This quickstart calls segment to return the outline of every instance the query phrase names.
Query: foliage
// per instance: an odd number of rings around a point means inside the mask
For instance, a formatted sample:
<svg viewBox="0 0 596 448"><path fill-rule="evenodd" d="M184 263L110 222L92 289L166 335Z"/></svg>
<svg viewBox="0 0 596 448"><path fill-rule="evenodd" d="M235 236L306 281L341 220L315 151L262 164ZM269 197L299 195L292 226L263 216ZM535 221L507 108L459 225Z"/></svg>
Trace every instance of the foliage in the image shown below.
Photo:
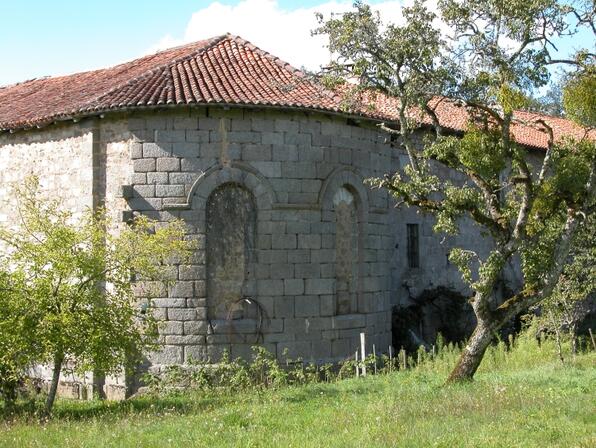
<svg viewBox="0 0 596 448"><path fill-rule="evenodd" d="M0 241L7 247L0 261L0 278L4 286L0 296L0 347L9 347L2 353L0 370L13 372L1 379L13 382L33 363L50 363L55 368L53 386L57 385L57 375L65 364L79 372L91 370L98 374L116 373L138 360L143 350L155 347L156 321L136 300L131 279L138 278L159 280L163 277L163 266L172 256L185 256L190 244L183 240L184 228L178 221L161 227L141 216L117 231L111 230L105 213L87 211L79 218L64 210L58 200L43 200L39 194L39 185L36 178L29 178L16 192L22 221L18 229L0 228Z"/></svg>
<svg viewBox="0 0 596 448"><path fill-rule="evenodd" d="M563 91L563 103L565 110L567 110L570 118L590 128L596 128L596 109L593 104L596 104L596 67L592 64L582 68L582 70L572 75L567 81Z"/></svg>
<svg viewBox="0 0 596 448"><path fill-rule="evenodd" d="M489 447L510 446L591 446L594 439L593 392L590 388L595 379L595 353L579 354L575 360L563 366L554 359L556 350L552 340L545 340L539 343L530 331L512 343L502 343L490 348L474 383L442 387L444 377L461 351L453 346L443 347L416 368L375 376L324 383L314 383L255 390L188 390L184 393L155 394L140 396L121 402L58 400L53 420L42 425L31 421L28 413L5 415L1 421L0 446L152 446L158 444L169 446L189 445L200 446L403 446L411 447L448 446Z"/></svg>
<svg viewBox="0 0 596 448"><path fill-rule="evenodd" d="M226 350L218 363L207 362L203 363L192 360L186 365L182 366L175 365L169 366L164 373L156 374L146 374L143 379L150 392L160 394L180 391L185 393L190 389L195 389L225 393L247 390L254 390L275 389L285 386L314 383L322 381L328 382L337 379L332 364L317 365L310 363L304 363L302 359L291 359L286 357L285 364L280 363L274 355L261 346L253 346L251 362L238 358L232 359ZM355 370L351 361L346 361L351 367L348 373L343 375L344 378L354 376Z"/></svg>
<svg viewBox="0 0 596 448"><path fill-rule="evenodd" d="M42 351L39 343L31 330L37 323L34 316L27 312L29 305L28 298L22 294L16 294L12 292L12 285L13 281L10 274L4 271L0 271L0 402L3 400L9 404L13 403L17 396L17 390L24 380L25 368L33 363ZM17 283L21 283L23 279L15 279ZM19 275L15 273L13 277Z"/></svg>
<svg viewBox="0 0 596 448"><path fill-rule="evenodd" d="M329 36L329 48L336 56L332 67L338 75L348 62L360 81L361 89L373 89L398 98L400 107L399 124L393 125L380 124L380 128L398 137L398 142L409 157L409 164L400 172L369 182L374 187L387 189L401 203L416 207L436 217L435 231L458 235L463 218L474 221L494 242L494 249L483 257L466 247L456 247L449 258L460 268L463 278L474 293L471 303L479 324L451 375L452 380L470 379L478 367L494 333L512 317L549 297L555 286L567 258L576 229L594 208L596 150L593 139L555 141L553 130L542 116L521 124L543 132L549 146L541 160L513 140L512 129L520 120L514 110L528 107L530 93L548 83L550 65L565 63L575 67L564 90L565 113L590 127L594 109L593 92L593 54L581 50L572 61L553 58L553 39L573 35L580 26L590 26L593 13L588 4L567 4L554 0L512 0L507 2L488 0L441 0L438 4L438 16L428 10L423 0L416 0L411 8L404 8L405 25L384 25L369 7L360 2L355 3L353 12L321 22L318 32ZM447 135L434 110L444 100L460 105L469 116L468 131L462 136ZM500 299L494 295L504 277L504 268L520 257L523 278L520 292ZM426 112L436 132L421 151L412 137L419 127L420 120L412 120L418 110ZM449 42L442 40L436 19L440 19L448 29ZM457 172L456 180L443 179L441 167Z"/></svg>
<svg viewBox="0 0 596 448"><path fill-rule="evenodd" d="M570 337L573 355L577 350L576 345L578 325L589 311L589 303L596 291L596 219L593 214L582 225L575 237L576 242L570 254L570 262L565 266L560 279L552 295L542 303L537 313L542 329L555 334L558 343L560 360L565 361L560 342L561 338L561 332L568 332Z"/></svg>

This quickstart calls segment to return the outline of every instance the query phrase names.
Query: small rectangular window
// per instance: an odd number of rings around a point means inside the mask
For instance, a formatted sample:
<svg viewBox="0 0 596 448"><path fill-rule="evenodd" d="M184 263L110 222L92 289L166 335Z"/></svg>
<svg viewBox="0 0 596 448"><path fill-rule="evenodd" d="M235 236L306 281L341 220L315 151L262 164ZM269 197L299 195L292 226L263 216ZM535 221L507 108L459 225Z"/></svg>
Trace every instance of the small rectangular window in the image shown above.
<svg viewBox="0 0 596 448"><path fill-rule="evenodd" d="M419 268L419 229L418 224L407 224L407 250L408 264L409 268Z"/></svg>

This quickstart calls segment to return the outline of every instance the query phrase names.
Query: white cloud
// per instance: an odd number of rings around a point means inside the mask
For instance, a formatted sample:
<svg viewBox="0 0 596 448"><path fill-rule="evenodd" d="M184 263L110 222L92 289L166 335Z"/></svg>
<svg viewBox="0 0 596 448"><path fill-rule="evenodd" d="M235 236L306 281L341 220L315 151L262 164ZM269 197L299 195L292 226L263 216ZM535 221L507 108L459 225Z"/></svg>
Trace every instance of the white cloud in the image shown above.
<svg viewBox="0 0 596 448"><path fill-rule="evenodd" d="M182 37L167 35L147 51L152 52L185 43L212 37L228 32L243 37L262 49L297 67L305 67L311 70L315 70L329 62L329 52L326 46L326 38L322 36L311 36L310 32L317 26L315 12L319 12L328 17L333 13L344 12L351 8L352 1L331 1L309 8L300 8L289 11L281 8L275 0L242 0L236 6L225 5L215 2L206 7L195 12L191 17ZM379 11L384 22L400 22L402 18L401 12L402 4L412 1L394 1L376 3L373 8Z"/></svg>

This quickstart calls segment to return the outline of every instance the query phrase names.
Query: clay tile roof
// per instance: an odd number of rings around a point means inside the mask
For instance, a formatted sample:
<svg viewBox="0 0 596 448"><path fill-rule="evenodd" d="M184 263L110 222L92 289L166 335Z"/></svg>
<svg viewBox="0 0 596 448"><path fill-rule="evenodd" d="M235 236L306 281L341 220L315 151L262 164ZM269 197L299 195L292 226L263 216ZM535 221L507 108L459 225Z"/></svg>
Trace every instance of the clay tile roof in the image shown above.
<svg viewBox="0 0 596 448"><path fill-rule="evenodd" d="M241 38L229 34L170 49L109 68L66 76L38 79L0 88L0 131L39 127L61 120L98 114L110 111L137 109L159 106L200 104L247 105L308 109L345 114L345 102L338 91L331 91L310 80L305 74ZM387 121L396 121L398 103L394 99L377 94L368 104L354 107L349 114ZM465 131L468 120L467 112L452 101L437 99L435 104L440 121L445 128L455 131ZM556 139L564 135L583 136L583 129L568 120L519 111L518 116L526 122L542 118L553 127ZM547 142L546 134L530 127L517 124L512 131L519 144L545 149Z"/></svg>

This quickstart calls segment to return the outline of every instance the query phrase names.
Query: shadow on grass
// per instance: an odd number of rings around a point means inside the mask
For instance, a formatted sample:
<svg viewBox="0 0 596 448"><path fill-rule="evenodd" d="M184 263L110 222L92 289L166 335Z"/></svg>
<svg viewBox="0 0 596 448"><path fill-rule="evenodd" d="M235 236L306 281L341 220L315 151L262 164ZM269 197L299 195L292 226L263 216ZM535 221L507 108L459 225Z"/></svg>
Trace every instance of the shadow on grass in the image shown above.
<svg viewBox="0 0 596 448"><path fill-rule="evenodd" d="M90 401L83 401L64 399L58 399L52 413L51 420L79 421L97 419L95 418L116 419L137 414L160 416L166 414L186 414L199 413L216 406L221 406L232 397L226 394L201 396L194 394L176 395L161 397L150 395L117 402L96 400ZM32 422L39 421L43 408L43 401L39 399L30 399L17 402L12 408L0 407L0 422L10 423L20 421Z"/></svg>
<svg viewBox="0 0 596 448"><path fill-rule="evenodd" d="M340 395L358 395L365 394L369 395L382 394L385 387L381 382L369 381L366 379L352 379L348 381L339 381L335 383L321 383L310 385L306 387L302 386L289 388L282 394L282 400L289 403L298 403L307 402L319 398L329 398L336 397Z"/></svg>

